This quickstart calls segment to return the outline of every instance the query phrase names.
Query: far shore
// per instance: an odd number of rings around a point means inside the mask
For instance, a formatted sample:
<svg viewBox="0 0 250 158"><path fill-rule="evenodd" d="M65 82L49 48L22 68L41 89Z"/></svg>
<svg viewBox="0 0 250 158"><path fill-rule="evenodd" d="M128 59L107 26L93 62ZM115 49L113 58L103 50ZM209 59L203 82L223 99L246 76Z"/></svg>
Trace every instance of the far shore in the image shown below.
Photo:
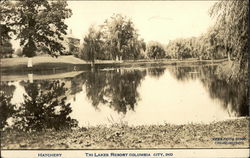
<svg viewBox="0 0 250 158"><path fill-rule="evenodd" d="M95 63L95 67L98 68L106 68L129 67L134 67L153 66L176 65L184 65L188 66L191 64L216 64L221 63L227 61L227 59L211 60L200 60L192 58L192 59L177 60L173 59L165 59L151 60L147 59L141 60L126 60L122 61L104 60L96 60ZM73 56L60 56L56 58L54 57L55 58L48 56L35 56L37 57L33 57L33 64L32 71L56 70L64 70L71 71L82 70L86 70L91 69L91 63L80 59ZM21 57L19 58L7 58L1 59L1 73L5 73L23 71L28 71L32 70L27 67L28 58L26 57Z"/></svg>

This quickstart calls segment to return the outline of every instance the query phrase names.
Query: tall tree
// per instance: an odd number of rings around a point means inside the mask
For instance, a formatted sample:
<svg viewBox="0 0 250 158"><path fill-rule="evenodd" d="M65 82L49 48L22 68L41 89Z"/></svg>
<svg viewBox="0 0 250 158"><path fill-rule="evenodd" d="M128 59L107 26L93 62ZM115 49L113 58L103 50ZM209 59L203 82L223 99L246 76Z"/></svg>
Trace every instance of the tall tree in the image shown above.
<svg viewBox="0 0 250 158"><path fill-rule="evenodd" d="M220 33L223 37L223 41L226 48L230 48L226 50L228 51L228 53L237 55L236 56L236 63L239 63L240 67L239 72L242 72L246 74L247 70L248 50L249 49L248 44L248 31L249 9L249 1L247 0L229 0L231 1L221 0L223 1L216 2L212 8L211 7L210 14L211 16L216 18L216 26L220 28Z"/></svg>
<svg viewBox="0 0 250 158"><path fill-rule="evenodd" d="M105 41L105 45L106 51L110 53L112 58L115 59L119 58L119 60L124 59L133 59L138 56L143 46L141 42L138 38L139 36L131 19L128 18L119 14L114 14L112 17L106 20L103 26L103 33Z"/></svg>
<svg viewBox="0 0 250 158"><path fill-rule="evenodd" d="M88 31L88 33L84 38L83 48L82 51L82 55L86 57L84 58L91 61L93 67L96 57L102 53L101 48L102 50L102 46L103 40L102 42L101 35L102 35L101 31L96 28L93 26L91 26Z"/></svg>
<svg viewBox="0 0 250 158"><path fill-rule="evenodd" d="M6 0L2 0L1 2L0 0L0 51L1 57L14 53L13 52L12 46L10 42L11 37L10 35L12 32L12 34L16 32L11 28L10 20L10 16L11 17L15 15L15 10L12 3Z"/></svg>
<svg viewBox="0 0 250 158"><path fill-rule="evenodd" d="M169 42L168 46L167 44L167 49L168 53L172 56L172 58L182 59L186 58L195 57L197 54L193 52L195 44L194 43L194 39L190 38L182 39L184 38L180 38Z"/></svg>
<svg viewBox="0 0 250 158"><path fill-rule="evenodd" d="M136 38L134 38L130 41L129 42L129 46L128 44L129 49L128 50L129 52L125 54L127 55L127 59L133 59L133 60L145 58L145 56L143 52L147 51L146 50L146 44L143 39L138 40L137 36Z"/></svg>
<svg viewBox="0 0 250 158"><path fill-rule="evenodd" d="M35 53L38 47L45 47L47 51L51 56L55 56L59 55L63 52L64 46L60 43L63 39L63 34L66 35L67 26L63 21L71 16L71 9L67 8L67 4L66 0L49 1L47 0L23 0L15 3L15 5L17 12L13 25L18 29L17 39L20 39L20 45L23 46L23 52L27 57L31 57L35 56Z"/></svg>

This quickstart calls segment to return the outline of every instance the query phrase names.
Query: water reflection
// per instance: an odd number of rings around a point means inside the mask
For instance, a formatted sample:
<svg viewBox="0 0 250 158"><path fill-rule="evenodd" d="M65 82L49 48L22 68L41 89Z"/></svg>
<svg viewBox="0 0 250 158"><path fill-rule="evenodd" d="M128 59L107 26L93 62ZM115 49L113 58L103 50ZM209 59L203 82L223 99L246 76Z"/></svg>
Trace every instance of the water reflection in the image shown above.
<svg viewBox="0 0 250 158"><path fill-rule="evenodd" d="M76 120L72 119L69 115L72 111L70 103L66 103L66 98L67 100L66 94L67 88L64 87L66 83L58 81L49 81L43 80L45 81L36 81L33 83L21 81L19 85L24 87L26 93L22 96L24 101L20 103L20 105L15 107L12 112L12 117L11 115L12 120L11 124L12 124L11 128L13 128L25 131L34 130L36 131L46 129L54 129L58 130L62 128L69 128L77 125ZM1 100L4 106L1 106L1 110L5 113L9 113L9 109L11 106L10 100L9 98L8 104ZM4 90L1 90L1 94L5 94ZM4 107L8 106L8 108L4 108Z"/></svg>
<svg viewBox="0 0 250 158"><path fill-rule="evenodd" d="M24 130L38 130L50 128L59 129L63 127L71 127L77 125L76 119L82 127L87 123L91 125L105 124L109 122L117 122L121 120L130 124L154 124L166 122L180 124L191 122L209 122L226 119L230 117L248 116L248 106L247 104L248 92L244 83L239 83L235 81L228 82L216 73L216 66L202 66L184 67L172 66L167 68L162 67L139 69L125 69L99 70L84 72L72 78L67 78L59 80L34 80L33 83L22 81L11 83L5 82L1 82L1 128L8 125L7 120L11 117L14 121L13 127Z"/></svg>
<svg viewBox="0 0 250 158"><path fill-rule="evenodd" d="M196 67L198 66L188 67L183 67L175 66L177 67L173 67L169 68L169 72L170 72L172 76L174 76L177 81L184 82L191 80L201 79L203 72L207 74L208 76L214 73L216 68L216 66L202 66Z"/></svg>
<svg viewBox="0 0 250 158"><path fill-rule="evenodd" d="M119 70L103 71L99 71L83 73L72 80L71 89L73 90L72 93L76 93L80 91L83 84L85 84L86 94L87 97L91 102L94 107L98 109L99 104L104 104L112 108L119 113L125 113L129 110L134 110L134 108L137 104L138 100L140 100L139 94L137 89L146 74L146 70L131 70L117 69Z"/></svg>
<svg viewBox="0 0 250 158"><path fill-rule="evenodd" d="M189 80L193 80L197 78L202 82L205 89L209 92L209 96L213 99L215 99L219 101L221 106L223 106L223 108L227 110L227 111L230 116L245 116L249 115L248 110L248 104L247 100L248 96L248 92L246 83L233 80L228 81L217 73L216 70L217 66L201 66L197 67L172 67L171 71L170 71L173 76L178 80L183 81Z"/></svg>
<svg viewBox="0 0 250 158"><path fill-rule="evenodd" d="M148 71L148 75L152 77L159 78L164 74L166 68L164 67L157 67L153 68L149 68L147 69Z"/></svg>
<svg viewBox="0 0 250 158"><path fill-rule="evenodd" d="M0 129L2 129L8 124L7 121L10 117L12 117L15 112L14 107L15 109L15 104L14 106L11 102L12 96L13 98L13 93L15 89L15 86L7 84L9 83L7 82L2 82L1 85L0 98L1 102L0 107Z"/></svg>

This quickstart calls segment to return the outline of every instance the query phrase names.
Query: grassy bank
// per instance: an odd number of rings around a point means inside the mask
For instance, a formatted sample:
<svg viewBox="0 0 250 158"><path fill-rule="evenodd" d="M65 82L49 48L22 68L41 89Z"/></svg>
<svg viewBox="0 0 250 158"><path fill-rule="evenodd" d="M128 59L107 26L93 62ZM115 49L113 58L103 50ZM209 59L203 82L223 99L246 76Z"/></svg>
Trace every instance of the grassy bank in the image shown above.
<svg viewBox="0 0 250 158"><path fill-rule="evenodd" d="M64 69L74 65L86 64L86 62L72 56L62 56L55 58L48 56L37 56L32 58L33 66L33 70L35 71L39 70L54 69ZM1 72L19 71L23 71L28 70L27 66L28 60L28 58L24 57L19 57L17 58L7 58L1 59Z"/></svg>
<svg viewBox="0 0 250 158"><path fill-rule="evenodd" d="M2 138L1 145L2 149L126 149L159 148L245 148L249 147L249 118L240 118L238 119L230 120L208 124L198 124L176 125L165 124L165 125L136 126L118 125L112 125L111 127L103 126L99 126L89 127L71 130L49 131L28 133L11 131L2 133ZM235 138L240 138L244 140L235 140ZM219 138L224 140L214 140Z"/></svg>
<svg viewBox="0 0 250 158"><path fill-rule="evenodd" d="M90 63L74 57L75 56L60 56L56 58L54 58L47 56L37 56L33 58L33 66L32 70L35 71L39 71L53 69L59 70L62 69L66 69L70 71L77 70L90 69ZM212 60L199 60L195 59L187 60L171 60L164 59L160 60L135 60L137 61L132 60L119 62L119 61L106 60L104 61L97 60L95 63L97 68L116 67L131 67L150 66L165 65L188 64L186 65L195 64L208 64L212 63L213 64L220 63L225 61L225 59L210 61ZM23 57L21 58L11 58L1 59L1 72L6 73L4 72L19 71L26 71L30 70L27 67L28 58Z"/></svg>

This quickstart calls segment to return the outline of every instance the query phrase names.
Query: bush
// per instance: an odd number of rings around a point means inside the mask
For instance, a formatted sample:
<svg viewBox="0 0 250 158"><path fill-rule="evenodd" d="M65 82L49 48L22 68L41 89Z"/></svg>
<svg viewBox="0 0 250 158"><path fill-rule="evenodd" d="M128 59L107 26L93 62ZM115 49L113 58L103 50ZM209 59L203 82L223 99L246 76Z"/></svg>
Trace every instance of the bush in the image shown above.
<svg viewBox="0 0 250 158"><path fill-rule="evenodd" d="M150 42L147 46L146 53L147 51L147 56L151 59L160 59L165 58L166 54L166 53L163 47L160 43L156 42Z"/></svg>

